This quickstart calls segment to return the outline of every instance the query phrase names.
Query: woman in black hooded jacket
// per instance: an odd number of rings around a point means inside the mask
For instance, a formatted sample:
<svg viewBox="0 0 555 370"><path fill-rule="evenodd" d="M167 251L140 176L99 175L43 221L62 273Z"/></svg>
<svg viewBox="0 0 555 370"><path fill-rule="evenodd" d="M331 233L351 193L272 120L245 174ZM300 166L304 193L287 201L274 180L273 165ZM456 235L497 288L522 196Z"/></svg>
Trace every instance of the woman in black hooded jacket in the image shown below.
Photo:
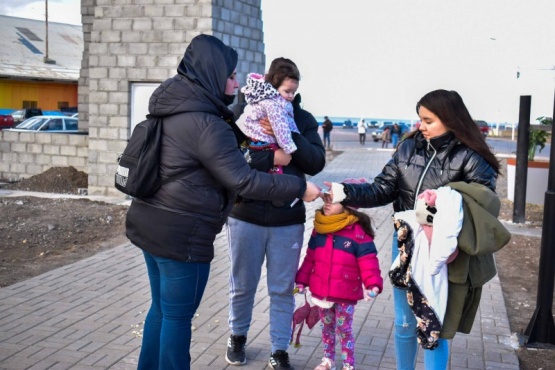
<svg viewBox="0 0 555 370"><path fill-rule="evenodd" d="M326 201L340 202L344 205L370 208L393 203L394 212L404 211L413 209L418 195L428 189L436 189L451 182L461 181L481 184L494 191L499 170L499 163L489 148L458 93L454 91L436 90L425 95L417 104L416 109L421 121L421 126L400 143L392 158L372 183L359 185L351 184L324 183L331 187L330 194L326 196ZM395 343L397 370L415 369L417 351L416 320L407 302L406 291L394 288L395 323ZM446 369L449 354L447 339L441 338L435 351L425 350L424 355L426 369ZM394 234L392 258L395 259L398 253L396 233Z"/></svg>
<svg viewBox="0 0 555 370"><path fill-rule="evenodd" d="M162 83L151 96L149 103L150 115L163 117L163 130L160 166L162 180L183 172L183 176L162 186L155 194L147 198L133 200L127 215L126 234L133 243L143 250L150 282L152 303L146 318L138 369L190 369L191 320L202 298L214 253L213 243L231 211L236 194L255 199L292 201L299 198L310 202L318 196L319 188L301 178L294 176L274 176L251 169L238 148L238 144L233 128L233 113L226 107L233 99L234 90L239 85L234 81L237 53L213 36L199 35L191 41L178 68L178 74Z"/></svg>

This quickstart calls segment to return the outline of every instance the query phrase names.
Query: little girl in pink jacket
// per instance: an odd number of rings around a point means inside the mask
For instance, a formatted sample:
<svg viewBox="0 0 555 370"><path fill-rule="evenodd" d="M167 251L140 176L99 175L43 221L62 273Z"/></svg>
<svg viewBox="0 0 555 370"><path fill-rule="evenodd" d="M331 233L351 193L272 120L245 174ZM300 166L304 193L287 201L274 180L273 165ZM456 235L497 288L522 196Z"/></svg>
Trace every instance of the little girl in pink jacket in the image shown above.
<svg viewBox="0 0 555 370"><path fill-rule="evenodd" d="M373 239L373 232L369 216L354 209L345 207L338 203L334 204L328 203L320 210L316 211L313 232L308 245L307 253L295 279L299 291L303 291L306 286L310 289L313 303L319 307L320 318L322 322L322 337L324 356L320 365L314 370L326 370L335 369L335 339L337 331L341 341L343 364L342 370L353 370L355 365L354 350L355 341L352 332L352 326L355 304L363 298L367 300L375 297L382 291L383 285L376 248ZM368 290L365 298L364 289Z"/></svg>

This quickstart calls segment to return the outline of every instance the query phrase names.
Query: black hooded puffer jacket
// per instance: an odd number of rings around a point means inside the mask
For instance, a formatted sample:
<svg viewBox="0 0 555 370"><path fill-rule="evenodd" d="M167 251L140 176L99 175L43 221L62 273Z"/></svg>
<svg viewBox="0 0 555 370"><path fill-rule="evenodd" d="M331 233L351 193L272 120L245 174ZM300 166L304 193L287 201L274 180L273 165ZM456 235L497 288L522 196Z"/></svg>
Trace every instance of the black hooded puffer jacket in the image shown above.
<svg viewBox="0 0 555 370"><path fill-rule="evenodd" d="M414 208L416 197L426 189L436 189L451 182L463 181L469 183L479 183L495 191L497 175L494 169L478 154L457 140L455 136L450 132L433 139L428 143L419 131L415 136L401 142L398 149L379 175L375 178L373 183L360 185L343 184L347 198L341 203L348 206L375 207L393 203L394 212L409 210Z"/></svg>
<svg viewBox="0 0 555 370"><path fill-rule="evenodd" d="M199 262L210 262L214 255L213 241L221 230L232 208L236 193L250 198L276 200L286 199L290 202L304 194L307 182L294 176L274 176L251 169L238 148L238 144L230 123L233 115L223 102L227 78L233 71L237 62L237 54L215 37L202 35L196 37L190 44L178 69L178 75L165 81L150 97L149 110L152 115L164 116L161 159L161 174L163 179L183 172L183 177L162 186L153 196L143 199L134 199L127 214L126 234L135 245L155 255L184 261Z"/></svg>

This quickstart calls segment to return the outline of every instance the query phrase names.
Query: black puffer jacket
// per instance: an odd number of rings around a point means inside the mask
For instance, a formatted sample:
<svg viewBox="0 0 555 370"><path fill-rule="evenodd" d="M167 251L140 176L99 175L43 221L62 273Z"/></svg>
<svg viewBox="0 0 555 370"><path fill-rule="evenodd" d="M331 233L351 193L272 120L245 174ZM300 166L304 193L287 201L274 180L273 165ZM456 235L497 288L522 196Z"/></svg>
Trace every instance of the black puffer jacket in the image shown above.
<svg viewBox="0 0 555 370"><path fill-rule="evenodd" d="M341 204L353 206L370 207L382 206L393 202L393 207L395 212L413 209L417 195L428 189L436 189L451 182L463 181L469 183L479 183L495 191L497 175L495 171L481 156L458 141L453 134L449 132L427 142L421 133L417 132L413 137L401 142L398 149L379 175L375 178L373 183L360 185L343 184L347 198Z"/></svg>
<svg viewBox="0 0 555 370"><path fill-rule="evenodd" d="M165 81L152 95L149 104L150 114L164 117L161 159L161 174L163 179L183 172L183 177L164 185L150 198L133 200L127 215L126 234L135 245L155 255L179 260L197 262L210 262L214 255L213 243L216 235L220 232L234 203L235 193L255 199L292 200L302 196L306 188L306 181L294 176L274 176L251 169L239 150L236 138L230 125L224 118L231 120L233 115L223 102L227 78L232 72L237 61L236 53L212 36L203 35L194 39L188 48L178 70L179 74Z"/></svg>
<svg viewBox="0 0 555 370"><path fill-rule="evenodd" d="M289 165L283 167L284 174L290 174L305 180L305 174L314 176L319 173L325 167L325 150L318 132L318 124L314 117L300 107L301 97L298 93L293 102L294 118L300 133L291 133L297 149L292 155L292 159ZM279 201L258 201L245 197L240 200L233 209L230 216L244 221L262 226L288 226L298 224L303 224L306 220L306 210L303 201L299 201L292 208L290 201L284 198ZM257 151L250 153L253 159L251 166L261 171L267 172L273 165L274 156L272 151ZM242 111L241 107L235 107L234 111L238 116Z"/></svg>

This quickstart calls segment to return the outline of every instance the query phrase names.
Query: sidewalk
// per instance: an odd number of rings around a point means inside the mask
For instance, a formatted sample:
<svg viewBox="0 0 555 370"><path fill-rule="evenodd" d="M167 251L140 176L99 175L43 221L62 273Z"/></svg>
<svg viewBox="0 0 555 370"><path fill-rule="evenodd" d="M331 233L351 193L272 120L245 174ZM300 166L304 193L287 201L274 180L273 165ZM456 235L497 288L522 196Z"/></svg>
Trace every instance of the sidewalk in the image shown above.
<svg viewBox="0 0 555 370"><path fill-rule="evenodd" d="M141 340L140 334L149 304L149 286L143 259L139 249L128 243L83 260L0 290L0 369L136 369ZM518 360L514 351L517 345L516 339L512 339L499 279L496 277L484 287L481 304L471 335L458 334L451 342L450 369L519 369ZM227 238L224 230L215 241L215 258L211 266L211 273L203 301L193 322L194 330L191 347L192 369L237 369L225 362L224 355L229 332L227 324L228 302L228 271ZM361 302L356 306L355 325L357 369L395 369L393 338L393 306L390 283L385 279L383 293L373 302ZM378 174L390 156L392 151L349 150L343 153L328 164L322 173L310 179L321 187L324 181L338 181L348 177L365 177L370 180ZM247 364L239 369L266 369L269 355L268 298L266 294L266 280L263 272L256 298L252 324L247 343ZM367 210L373 219L382 272L385 277L391 262L392 207L388 206ZM316 326L311 330L305 327L301 339L302 347L289 349L292 365L298 370L314 368L321 360L320 327ZM314 212L323 203L319 200L307 205L306 242L311 232ZM417 369L423 369L421 352Z"/></svg>

